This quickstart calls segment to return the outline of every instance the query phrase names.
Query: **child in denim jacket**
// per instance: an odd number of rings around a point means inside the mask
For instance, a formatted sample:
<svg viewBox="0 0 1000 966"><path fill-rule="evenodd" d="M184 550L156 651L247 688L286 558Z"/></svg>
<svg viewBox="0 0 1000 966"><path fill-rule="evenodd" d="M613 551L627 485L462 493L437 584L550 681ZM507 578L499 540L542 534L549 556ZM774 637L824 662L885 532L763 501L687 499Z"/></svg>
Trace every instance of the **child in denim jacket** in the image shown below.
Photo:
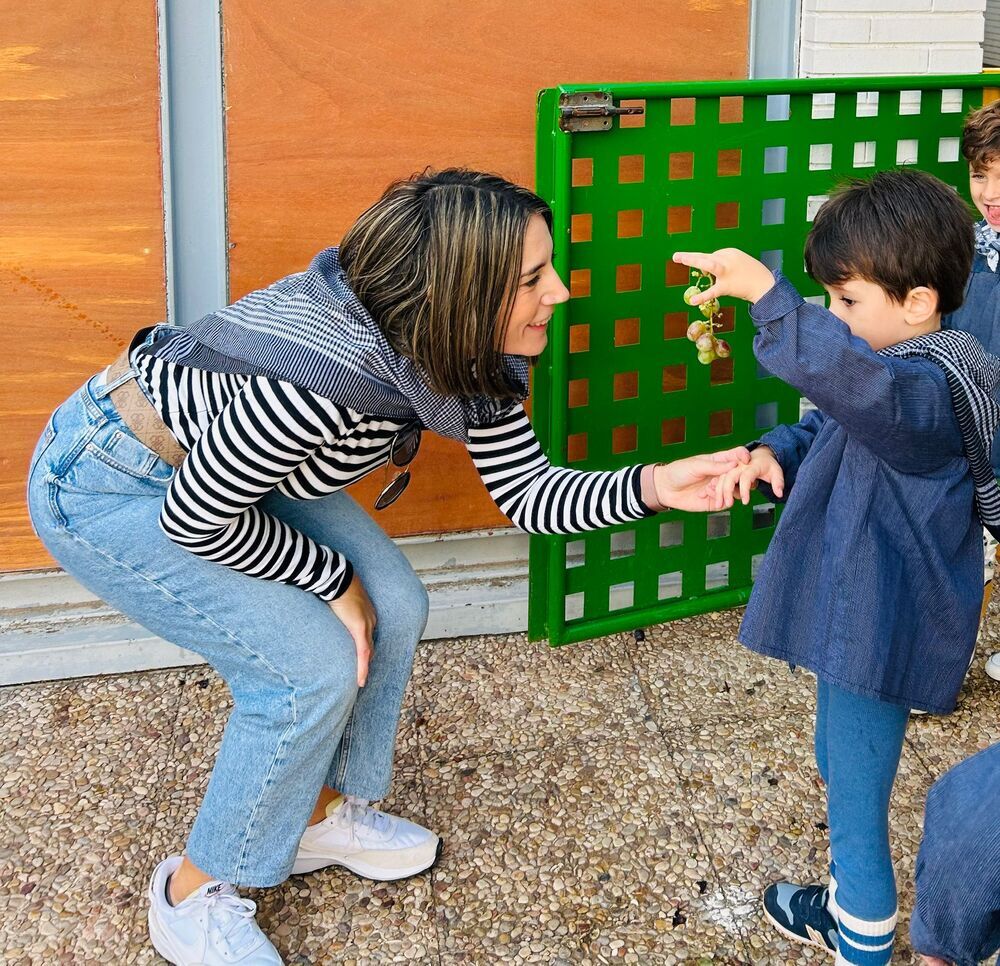
<svg viewBox="0 0 1000 966"><path fill-rule="evenodd" d="M942 714L952 711L976 638L980 605L981 519L1000 528L1000 493L988 465L988 447L1000 417L991 395L1000 379L1000 363L965 332L940 332L941 313L957 310L971 263L973 222L955 191L927 174L910 171L881 173L843 188L819 211L806 245L806 269L830 294L830 311L805 302L788 281L738 249L674 255L676 261L715 274L716 281L696 302L728 294L751 302L755 355L767 370L802 391L818 408L793 426L779 426L751 445L750 460L714 483L716 510L749 501L752 486L787 503L754 588L738 638L751 649L810 669L817 674L816 761L827 790L831 851L830 886L778 882L764 893L765 914L789 938L836 952L837 962L878 966L891 959L897 916L897 897L888 836L888 806L911 706Z"/></svg>

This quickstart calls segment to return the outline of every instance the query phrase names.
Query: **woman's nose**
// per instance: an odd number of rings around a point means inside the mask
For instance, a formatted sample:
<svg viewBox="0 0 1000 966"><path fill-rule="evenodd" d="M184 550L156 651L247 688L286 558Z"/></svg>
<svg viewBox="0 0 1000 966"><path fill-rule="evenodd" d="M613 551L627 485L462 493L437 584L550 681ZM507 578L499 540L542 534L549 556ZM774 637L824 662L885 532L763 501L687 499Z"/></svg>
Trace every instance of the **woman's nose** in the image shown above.
<svg viewBox="0 0 1000 966"><path fill-rule="evenodd" d="M553 305L560 304L568 300L570 296L569 290L558 276L555 276L555 280L551 288L543 297L543 301L547 304Z"/></svg>

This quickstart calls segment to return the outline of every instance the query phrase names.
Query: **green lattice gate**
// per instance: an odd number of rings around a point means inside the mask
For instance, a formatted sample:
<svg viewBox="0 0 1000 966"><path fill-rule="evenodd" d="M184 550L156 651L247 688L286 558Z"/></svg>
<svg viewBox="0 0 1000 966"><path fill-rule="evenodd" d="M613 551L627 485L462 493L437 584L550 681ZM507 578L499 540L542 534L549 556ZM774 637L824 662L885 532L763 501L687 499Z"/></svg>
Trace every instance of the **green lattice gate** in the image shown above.
<svg viewBox="0 0 1000 966"><path fill-rule="evenodd" d="M996 79L975 75L588 86L568 86L540 92L537 120L537 185L555 213L556 268L570 281L572 298L553 318L549 348L535 371L533 421L547 453L556 464L594 470L671 459L746 443L778 423L798 419L798 393L758 368L752 352L753 328L744 305L723 300L732 357L702 367L684 331L697 314L681 301L688 270L669 261L673 251L739 246L784 272L805 296L823 303L822 290L803 273L802 251L809 222L837 179L912 163L967 192L967 177L958 142L963 115L983 102L983 90ZM530 636L560 644L743 603L780 511L755 494L753 506L708 516L666 513L633 525L571 537L531 538ZM592 119L597 130L569 132L564 112L571 103L599 112L602 94L615 106L641 108L641 114Z"/></svg>

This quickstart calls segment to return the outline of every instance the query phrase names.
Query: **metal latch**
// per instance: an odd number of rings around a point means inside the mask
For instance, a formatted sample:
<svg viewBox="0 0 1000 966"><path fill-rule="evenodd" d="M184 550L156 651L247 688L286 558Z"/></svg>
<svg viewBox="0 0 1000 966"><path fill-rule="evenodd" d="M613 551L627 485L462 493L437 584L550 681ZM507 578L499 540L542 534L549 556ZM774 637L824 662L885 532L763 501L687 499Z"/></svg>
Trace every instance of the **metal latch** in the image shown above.
<svg viewBox="0 0 1000 966"><path fill-rule="evenodd" d="M619 107L614 105L612 95L606 92L592 91L580 93L565 94L560 97L560 128L567 132L578 132L608 130L612 127L612 117L626 115L642 115L645 109L641 106Z"/></svg>

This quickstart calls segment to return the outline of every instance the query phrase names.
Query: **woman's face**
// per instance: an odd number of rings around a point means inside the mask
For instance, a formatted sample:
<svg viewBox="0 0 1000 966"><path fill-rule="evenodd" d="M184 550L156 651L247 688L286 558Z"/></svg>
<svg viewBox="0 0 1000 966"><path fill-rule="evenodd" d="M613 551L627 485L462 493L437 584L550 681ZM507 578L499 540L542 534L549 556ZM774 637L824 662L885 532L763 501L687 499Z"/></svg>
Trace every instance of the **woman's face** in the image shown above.
<svg viewBox="0 0 1000 966"><path fill-rule="evenodd" d="M547 224L540 214L531 215L525 233L520 277L503 346L504 353L531 357L541 354L547 343L547 328L552 316L554 306L567 300L570 293L555 271L552 264L553 243Z"/></svg>

